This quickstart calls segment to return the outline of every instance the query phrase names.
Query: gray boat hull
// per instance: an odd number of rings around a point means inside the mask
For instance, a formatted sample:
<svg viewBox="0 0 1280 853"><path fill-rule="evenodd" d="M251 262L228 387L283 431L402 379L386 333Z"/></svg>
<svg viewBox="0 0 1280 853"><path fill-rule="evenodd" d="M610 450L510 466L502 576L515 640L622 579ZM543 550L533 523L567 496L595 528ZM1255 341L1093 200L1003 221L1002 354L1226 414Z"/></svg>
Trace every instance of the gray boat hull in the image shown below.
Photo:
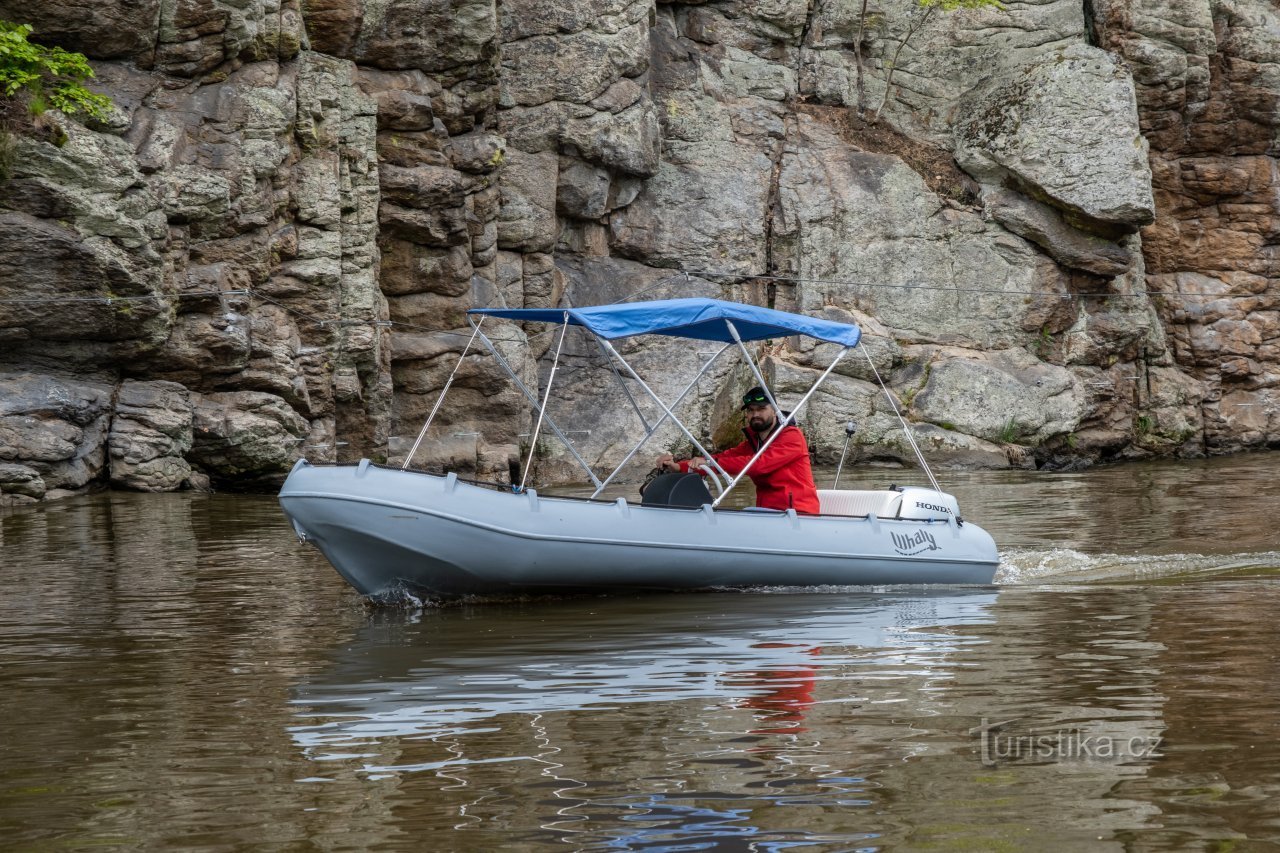
<svg viewBox="0 0 1280 853"><path fill-rule="evenodd" d="M408 591L433 597L449 597L592 589L670 590L737 587L914 584L990 584L999 562L995 542L981 527L952 520L902 520L731 510L685 509L541 496L532 490L519 494L463 482L456 478L380 467L375 465L313 466L302 461L295 467L280 492L280 502L300 537L316 545L342 576L363 595L377 597Z"/></svg>

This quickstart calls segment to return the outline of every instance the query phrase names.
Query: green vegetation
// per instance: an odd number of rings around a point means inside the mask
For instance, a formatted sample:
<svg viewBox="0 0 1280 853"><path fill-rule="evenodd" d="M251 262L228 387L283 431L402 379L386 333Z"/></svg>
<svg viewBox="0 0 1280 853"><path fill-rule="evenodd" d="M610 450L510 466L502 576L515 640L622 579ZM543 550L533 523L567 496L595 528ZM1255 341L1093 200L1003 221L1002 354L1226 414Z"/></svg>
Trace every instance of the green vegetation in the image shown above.
<svg viewBox="0 0 1280 853"><path fill-rule="evenodd" d="M1053 338L1047 324L1041 327L1034 346L1035 350L1035 355L1042 360L1046 360L1052 349Z"/></svg>
<svg viewBox="0 0 1280 853"><path fill-rule="evenodd" d="M1019 430L1014 420L1011 417L1004 425L998 437L999 442L1006 444L1010 444L1015 443L1019 434Z"/></svg>
<svg viewBox="0 0 1280 853"><path fill-rule="evenodd" d="M82 82L95 77L85 55L29 42L28 38L32 31L30 26L0 20L0 99L0 108L9 114L18 106L24 107L29 115L38 116L50 107L71 115L77 114L104 119L112 105L111 99L86 89Z"/></svg>
<svg viewBox="0 0 1280 853"><path fill-rule="evenodd" d="M16 143L12 135L0 128L0 181L5 181L11 176L16 152Z"/></svg>
<svg viewBox="0 0 1280 853"><path fill-rule="evenodd" d="M94 77L94 72L83 54L30 42L31 26L0 20L0 180L6 180L12 172L14 149L13 133L38 127L40 118L50 107L68 115L104 119L113 105L109 97L88 90L82 82ZM66 132L54 124L40 128L48 132L48 140L59 147L67 141Z"/></svg>
<svg viewBox="0 0 1280 853"><path fill-rule="evenodd" d="M1004 8L1000 0L917 0L908 19L905 33L900 37L891 58L884 63L888 71L883 95L879 104L868 121L872 124L877 124L893 90L893 76L903 50L919 31L939 12L949 13L963 9ZM854 43L858 116L865 118L867 110L865 90L863 81L864 65L862 46L865 31L868 26L879 26L883 19L878 15L868 15L867 6L869 0L861 0L858 31Z"/></svg>

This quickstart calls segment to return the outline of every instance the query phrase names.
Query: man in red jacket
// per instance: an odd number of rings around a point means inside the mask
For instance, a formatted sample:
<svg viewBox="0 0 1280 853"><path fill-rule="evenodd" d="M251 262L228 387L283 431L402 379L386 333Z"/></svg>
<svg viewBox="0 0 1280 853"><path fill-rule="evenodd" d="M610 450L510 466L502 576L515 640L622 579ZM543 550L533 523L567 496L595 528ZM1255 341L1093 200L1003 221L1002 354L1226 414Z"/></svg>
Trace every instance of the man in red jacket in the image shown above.
<svg viewBox="0 0 1280 853"><path fill-rule="evenodd" d="M757 488L757 507L781 510L794 508L800 514L816 514L820 512L818 498L812 474L807 443L801 431L793 424L787 424L747 473ZM738 445L714 455L716 462L732 477L740 473L779 426L778 413L770 404L762 388L758 386L751 389L744 395L742 408L746 417L745 440ZM658 457L657 465L664 470L686 472L707 463L703 457L697 456L685 461L675 461L670 453Z"/></svg>

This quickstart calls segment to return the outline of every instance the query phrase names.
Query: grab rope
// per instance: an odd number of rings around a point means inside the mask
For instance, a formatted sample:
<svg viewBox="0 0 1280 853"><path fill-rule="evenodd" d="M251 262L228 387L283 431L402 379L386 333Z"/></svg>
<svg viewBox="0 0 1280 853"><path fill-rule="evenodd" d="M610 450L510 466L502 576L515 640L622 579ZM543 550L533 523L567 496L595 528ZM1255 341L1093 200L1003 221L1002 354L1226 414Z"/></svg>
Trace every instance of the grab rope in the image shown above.
<svg viewBox="0 0 1280 853"><path fill-rule="evenodd" d="M901 425L907 440L913 450L920 465L928 477L935 491L942 491L936 479L932 473L925 459L891 393L881 378L865 346L858 346L863 352L872 371L878 383L882 389Z"/></svg>
<svg viewBox="0 0 1280 853"><path fill-rule="evenodd" d="M539 411L539 415L531 439L529 456L523 471L519 492L524 492L529 472L531 468L543 419L557 368L567 329L570 322L570 315L565 311L563 324L543 398Z"/></svg>
<svg viewBox="0 0 1280 853"><path fill-rule="evenodd" d="M472 345L480 332L480 328L485 318L482 316L477 324L460 357L447 379L429 415L419 433L409 453L402 464L402 470L407 469L419 448L451 385L458 370L468 354Z"/></svg>

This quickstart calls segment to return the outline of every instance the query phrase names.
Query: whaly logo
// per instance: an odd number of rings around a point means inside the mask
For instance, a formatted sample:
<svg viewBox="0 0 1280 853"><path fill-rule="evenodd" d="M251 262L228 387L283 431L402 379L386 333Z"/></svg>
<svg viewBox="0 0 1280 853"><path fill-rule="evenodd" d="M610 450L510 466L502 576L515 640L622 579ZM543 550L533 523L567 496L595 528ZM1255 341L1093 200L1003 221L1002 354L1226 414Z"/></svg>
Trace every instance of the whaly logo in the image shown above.
<svg viewBox="0 0 1280 853"><path fill-rule="evenodd" d="M931 534L923 530L919 530L914 535L902 535L895 533L890 533L897 552L901 555L910 556L933 550L939 549L935 539Z"/></svg>

